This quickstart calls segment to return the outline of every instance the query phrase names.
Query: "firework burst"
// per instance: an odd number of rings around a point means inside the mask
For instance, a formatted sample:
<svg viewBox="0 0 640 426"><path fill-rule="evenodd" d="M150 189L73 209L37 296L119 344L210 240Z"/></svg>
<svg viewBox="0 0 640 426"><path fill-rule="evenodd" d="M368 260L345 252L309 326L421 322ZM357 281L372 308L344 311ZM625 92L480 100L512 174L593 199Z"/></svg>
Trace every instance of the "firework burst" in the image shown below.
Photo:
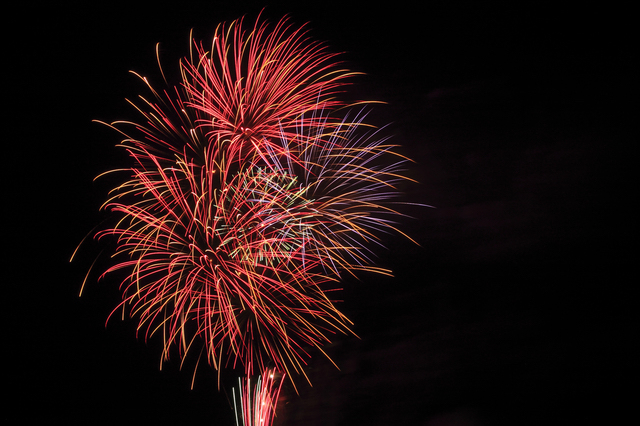
<svg viewBox="0 0 640 426"><path fill-rule="evenodd" d="M292 373L303 374L310 347L319 350L337 333L350 333L350 322L337 308L329 293L337 288L343 274L364 271L391 274L373 264L369 248L381 232L396 231L390 201L398 194L394 184L405 179L400 172L405 159L394 152L394 147L364 124L364 113L338 113L344 104L333 97L345 87L349 71L340 69L323 45L308 40L304 29L293 29L284 19L272 28L259 22L246 31L240 21L218 27L209 53L200 42L194 42L191 56L181 63L181 85L158 92L143 78L154 96L135 105L144 119L139 123L118 122L110 124L126 136L122 143L133 161L126 181L114 189L104 207L118 220L96 234L99 239L116 236L115 264L104 273L126 270L121 286L123 300L118 308L139 319L139 328L147 337L159 333L164 339L163 361L170 357L170 348L176 346L181 357L199 345L213 368L242 366L247 376L267 371L270 366L292 378Z"/></svg>

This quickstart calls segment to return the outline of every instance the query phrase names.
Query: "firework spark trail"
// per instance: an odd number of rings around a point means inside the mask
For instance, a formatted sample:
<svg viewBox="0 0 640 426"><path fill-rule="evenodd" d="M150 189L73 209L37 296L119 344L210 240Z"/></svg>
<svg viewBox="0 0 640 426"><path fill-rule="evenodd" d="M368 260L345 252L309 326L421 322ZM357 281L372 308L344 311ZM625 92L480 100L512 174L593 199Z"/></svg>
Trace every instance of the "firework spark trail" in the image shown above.
<svg viewBox="0 0 640 426"><path fill-rule="evenodd" d="M254 388L251 388L251 378L238 379L238 391L233 389L234 410L236 415L236 426L268 426L272 424L279 395L281 391L283 381L274 370L267 370L263 375L258 377Z"/></svg>
<svg viewBox="0 0 640 426"><path fill-rule="evenodd" d="M218 27L209 53L196 41L190 58L181 63L181 85L158 92L141 76L154 98L133 104L143 117L142 123L118 122L109 125L126 136L121 144L133 160L128 180L113 189L104 207L119 221L96 234L99 239L116 236L115 262L102 276L122 269L128 272L121 284L123 302L115 309L139 318L138 330L148 337L159 333L165 342L161 360L167 360L174 344L183 359L200 340L209 363L215 368L243 366L247 378L272 366L293 381L293 373L303 374L310 347L320 351L337 334L350 334L351 323L337 308L328 293L337 289L343 273L354 274L365 271L389 275L390 271L374 266L370 246L380 244L379 233L398 232L392 219L399 214L389 204L397 195L396 184L407 179L401 173L407 159L395 153L395 148L363 122L367 115L336 111L346 105L335 98L353 73L337 68L335 57L321 44L308 40L305 29L293 29L284 18L273 29L258 21L248 33L239 21Z"/></svg>

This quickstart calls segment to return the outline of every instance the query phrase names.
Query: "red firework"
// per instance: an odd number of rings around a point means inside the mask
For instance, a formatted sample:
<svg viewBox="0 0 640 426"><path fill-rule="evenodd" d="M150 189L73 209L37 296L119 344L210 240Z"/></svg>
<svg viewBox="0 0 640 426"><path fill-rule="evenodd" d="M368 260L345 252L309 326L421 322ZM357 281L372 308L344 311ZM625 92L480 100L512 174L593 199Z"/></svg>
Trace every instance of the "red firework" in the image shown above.
<svg viewBox="0 0 640 426"><path fill-rule="evenodd" d="M252 160L268 151L286 155L278 141L282 138L290 139L297 136L296 125L313 126L326 119L313 113L345 105L333 96L343 90L348 76L355 74L339 67L334 53L329 53L323 44L310 40L304 28L292 28L284 18L273 28L257 21L251 29L243 28L242 20L236 21L227 26L223 24L217 28L211 44L211 50L207 51L202 43L195 43L189 60L182 66L183 84L188 98L187 105L199 113L195 124L206 134L207 144L215 144L223 140L228 144L224 149L224 164L230 166ZM229 170L221 169L224 180ZM306 118L300 124L301 117Z"/></svg>
<svg viewBox="0 0 640 426"><path fill-rule="evenodd" d="M201 43L194 42L195 53L181 65L181 86L159 93L150 87L156 99L137 106L145 121L126 132L123 144L134 161L128 180L113 190L105 208L120 218L115 225L97 233L97 237L116 236L118 262L104 273L125 269L128 274L122 283L123 301L119 307L139 319L139 329L150 335L161 334L165 342L162 360L169 358L171 346L177 346L182 357L201 341L209 363L217 369L240 364L249 376L272 365L280 372L303 374L309 348L321 349L337 333L350 333L350 322L336 307L328 292L335 290L342 274L366 270L389 275L390 271L373 266L367 246L378 243L376 234L395 230L391 217L397 213L387 205L397 192L393 184L404 179L399 170L405 159L394 153L394 147L365 130L362 115L338 115L336 109L345 105L332 97L344 88L349 71L339 69L323 45L308 40L303 29L292 29L283 19L273 29L258 23L247 32L240 21L218 27L208 54ZM124 121L110 126L120 129Z"/></svg>

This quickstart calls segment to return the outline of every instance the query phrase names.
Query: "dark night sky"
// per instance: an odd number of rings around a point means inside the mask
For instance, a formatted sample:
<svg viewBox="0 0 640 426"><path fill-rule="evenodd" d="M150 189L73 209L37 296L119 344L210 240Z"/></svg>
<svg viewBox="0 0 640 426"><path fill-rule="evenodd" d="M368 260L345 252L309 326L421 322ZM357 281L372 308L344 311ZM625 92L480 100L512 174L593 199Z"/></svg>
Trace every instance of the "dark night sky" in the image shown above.
<svg viewBox="0 0 640 426"><path fill-rule="evenodd" d="M638 228L631 221L631 147L638 134L631 132L631 118L637 119L637 53L628 19L630 11L611 8L566 10L533 2L515 2L509 7L493 2L428 2L417 8L401 2L364 3L302 2L268 6L264 15L275 21L287 12L295 23L310 22L313 36L344 52L350 68L366 73L353 88L354 97L387 101L371 114L376 124L390 123L389 132L416 163L410 173L422 183L405 188L408 199L437 207L412 209L402 228L420 243L418 247L398 237L387 239L388 251L380 252L380 264L395 270L395 279L368 278L346 284L344 307L361 339L342 338L329 348L341 372L317 355L309 368L314 387L302 386L299 397L288 387L280 407L279 425L413 425L446 426L540 424L551 419L573 425L617 420L632 402L622 389L631 384L633 343L630 241ZM5 388L9 390L8 408L1 413L3 424L38 424L55 420L63 424L234 424L224 393L216 391L215 374L202 367L194 390L190 391L191 366L180 372L176 361L158 372L159 342L136 341L134 322L117 320L104 327L105 318L119 300L115 281L90 282L82 299L77 295L86 271L101 247L87 243L76 262L67 262L77 243L102 219L98 209L109 187L91 179L101 172L127 164L115 147L119 136L90 120L138 119L124 100L145 92L129 69L157 78L154 45L160 41L167 69L187 52L189 29L206 40L220 21L257 15L264 3L202 1L130 3L108 5L94 3L13 12L19 29L10 37L5 66L10 136L6 157L5 240L4 320Z"/></svg>

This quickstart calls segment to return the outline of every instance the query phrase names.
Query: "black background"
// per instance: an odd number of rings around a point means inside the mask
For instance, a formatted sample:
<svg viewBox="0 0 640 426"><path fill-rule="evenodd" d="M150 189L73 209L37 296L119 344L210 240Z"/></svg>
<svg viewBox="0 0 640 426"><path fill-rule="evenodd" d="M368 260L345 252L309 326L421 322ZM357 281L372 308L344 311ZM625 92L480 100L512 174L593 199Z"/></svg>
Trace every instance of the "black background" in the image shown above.
<svg viewBox="0 0 640 426"><path fill-rule="evenodd" d="M413 208L401 227L421 245L417 246L400 237L387 238L378 263L395 271L395 278L363 277L361 282L346 282L343 306L360 338L343 337L327 349L342 370L316 355L308 368L314 387L301 383L299 396L287 385L279 407L277 425L499 425L555 423L584 424L617 421L632 405L625 388L632 385L634 350L632 255L637 228L633 221L632 148L638 140L630 121L637 118L637 46L632 43L630 12L610 4L575 8L537 2L427 2L423 5L401 2L254 4L243 2L129 2L105 4L91 2L44 6L29 4L7 11L12 34L5 38L5 156L3 320L4 385L9 394L3 424L37 424L54 421L64 424L235 424L225 391L218 392L215 373L201 367L191 391L191 364L181 371L175 359L159 371L159 342L135 338L135 322L115 320L104 326L107 316L119 301L117 282L90 277L83 298L77 297L84 275L102 247L89 241L72 264L68 261L77 245L103 217L98 210L110 186L92 178L109 169L126 166L126 158L115 147L119 135L91 120L138 119L124 99L147 93L129 69L148 76L159 86L154 47L160 41L164 68L176 70L178 58L187 54L191 27L198 38L208 39L218 23L246 15L251 22L265 5L264 17L273 21L288 13L298 25L309 21L314 38L326 41L355 70L365 72L350 92L357 98L386 101L370 115L375 124L390 124L388 131L415 163L409 173L421 183L404 189L407 198L436 208Z"/></svg>

